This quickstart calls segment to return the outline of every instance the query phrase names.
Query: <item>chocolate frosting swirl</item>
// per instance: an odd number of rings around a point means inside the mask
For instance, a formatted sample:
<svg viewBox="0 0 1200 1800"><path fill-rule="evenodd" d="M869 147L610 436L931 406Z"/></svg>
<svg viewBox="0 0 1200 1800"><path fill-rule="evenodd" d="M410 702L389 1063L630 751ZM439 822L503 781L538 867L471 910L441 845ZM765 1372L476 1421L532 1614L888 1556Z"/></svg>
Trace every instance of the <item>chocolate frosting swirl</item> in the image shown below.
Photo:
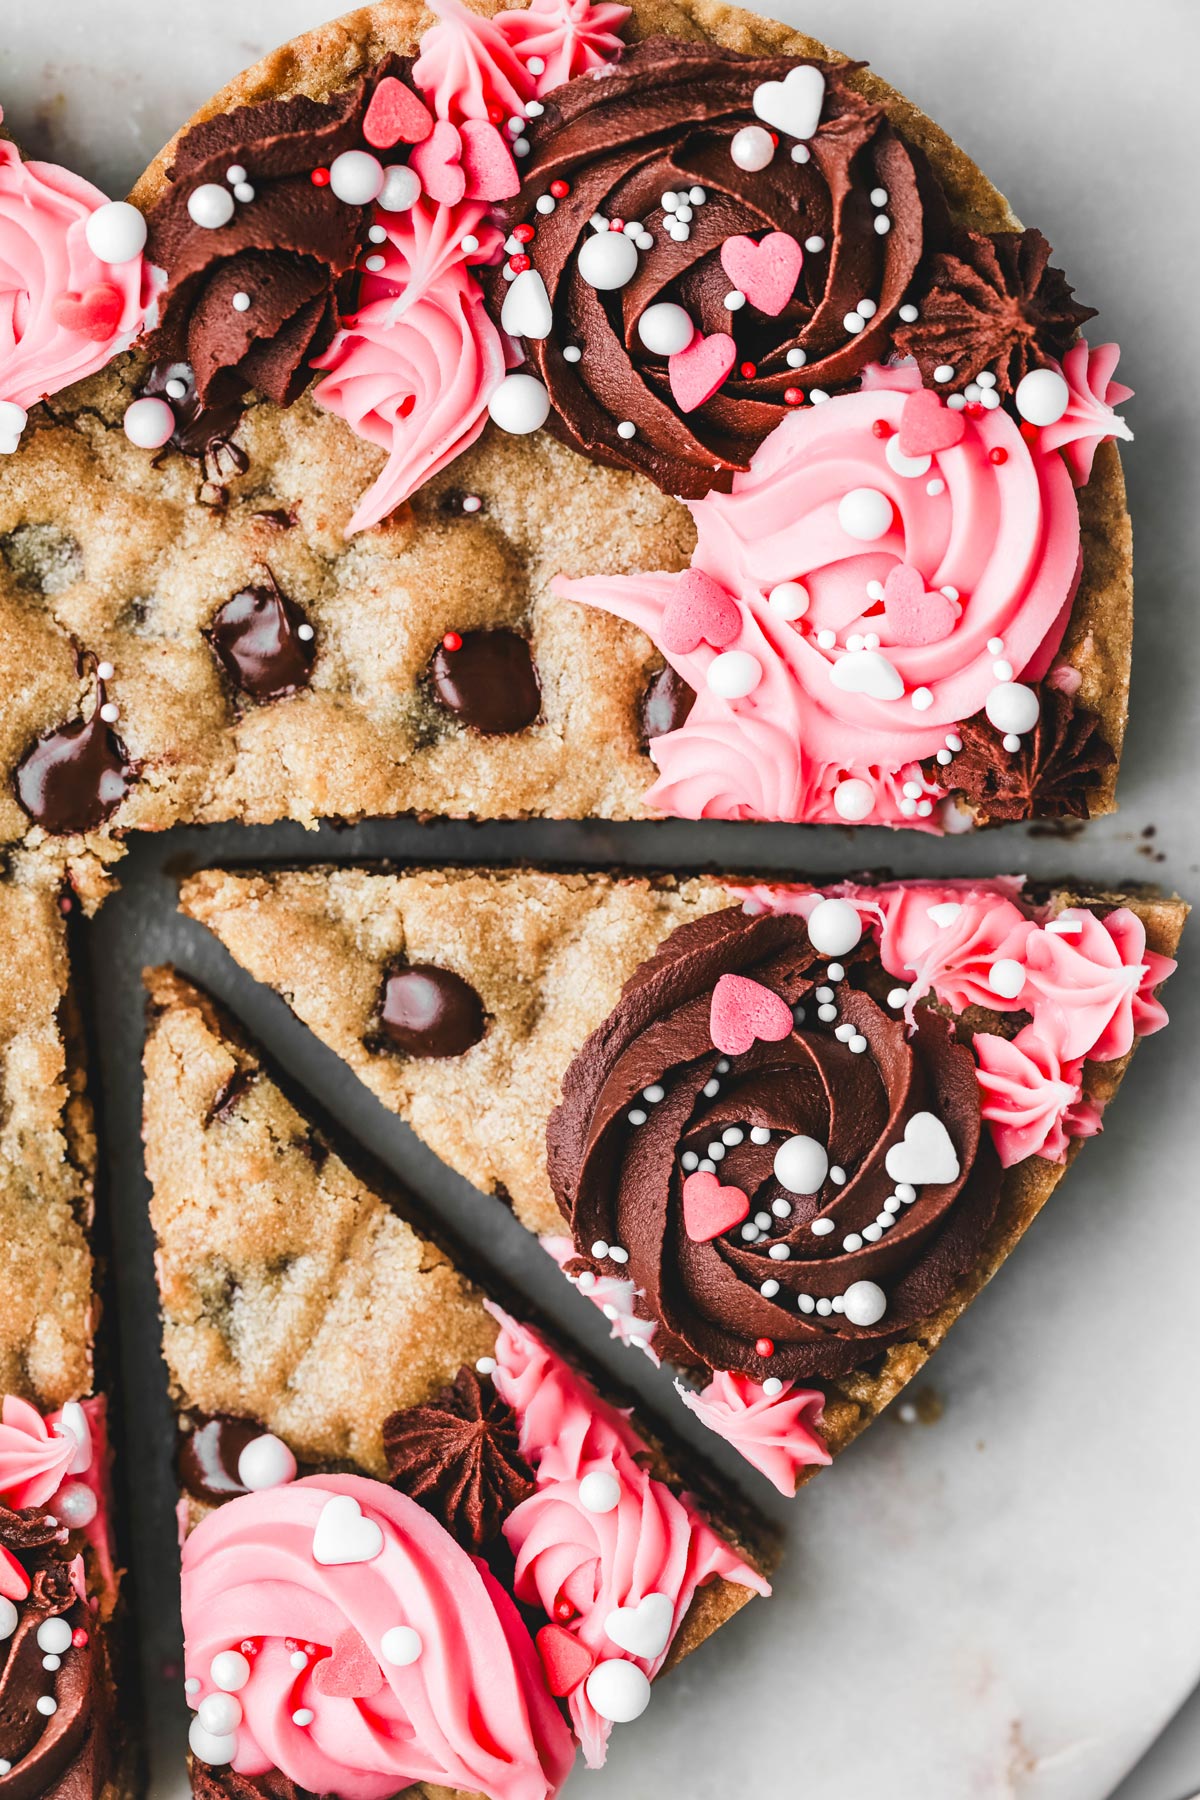
<svg viewBox="0 0 1200 1800"><path fill-rule="evenodd" d="M860 1366L938 1309L956 1279L972 1267L998 1202L999 1169L982 1129L974 1061L942 1015L918 1006L914 1033L877 1003L868 989L883 976L875 952L865 945L844 960L846 975L836 986L837 1019L822 1023L813 989L824 985L827 966L811 947L801 918L730 910L682 926L630 979L613 1014L589 1039L570 1068L548 1131L549 1175L580 1255L570 1269L613 1270L590 1253L597 1239L629 1251L620 1271L641 1291L640 1310L660 1322L654 1345L672 1360L764 1378L836 1377ZM684 1228L682 1154L699 1156L730 1127L742 1132L716 1165L721 1184L740 1188L767 1227L750 1243L737 1230L697 1243ZM709 1035L714 985L726 973L748 977L803 1011L803 1020L780 1042L755 1041L745 1054L724 1058ZM947 1130L959 1163L956 1179L918 1185L872 1242L863 1238L898 1184L885 1170L886 1155L918 1112L933 1113ZM830 1173L813 1196L789 1192L772 1173L777 1150L795 1134L815 1138L846 1177L840 1186ZM883 1288L887 1309L873 1326L852 1324L836 1309L823 1316L815 1309L862 1280ZM858 1054L836 1036L841 1025L867 1041ZM832 1221L833 1230L814 1234L813 1221ZM778 1200L790 1210L782 1219L771 1210ZM800 1310L800 1295L811 1296L813 1311ZM787 1247L787 1258L771 1258L772 1246Z"/></svg>
<svg viewBox="0 0 1200 1800"><path fill-rule="evenodd" d="M194 372L195 390L204 406L223 404L253 389L280 405L291 405L311 379L310 359L328 345L337 324L339 288L355 265L373 209L340 202L329 185L314 185L311 174L346 150L363 148L362 123L376 85L386 76L407 78L409 60L389 56L352 87L321 103L302 95L237 109L205 121L185 133L178 145L167 192L148 213L148 257L167 271L168 285L160 300L161 322L146 340L153 357L188 363ZM227 170L242 166L254 198L237 204L228 224L214 229L195 224L188 211L188 198L202 185L213 184L230 193ZM236 310L232 299L241 291L251 296L248 310Z"/></svg>
<svg viewBox="0 0 1200 1800"><path fill-rule="evenodd" d="M383 1424L383 1441L394 1486L434 1514L468 1551L478 1552L499 1538L504 1519L535 1490L534 1476L521 1454L516 1416L490 1383L483 1384L473 1370L464 1365L453 1382L425 1404L394 1412Z"/></svg>
<svg viewBox="0 0 1200 1800"><path fill-rule="evenodd" d="M1017 752L1006 750L1001 735L983 712L957 726L962 748L945 767L932 758L921 764L927 780L948 786L990 820L1023 820L1033 818L1090 818L1092 792L1116 759L1097 715L1066 693L1043 683L1038 689L1041 713L1033 730L1023 735Z"/></svg>
<svg viewBox="0 0 1200 1800"><path fill-rule="evenodd" d="M507 220L536 227L527 249L552 301L555 325L547 339L526 341L527 356L552 396L551 426L565 441L598 461L643 472L667 492L690 497L731 486L732 477L795 402L798 383L827 390L850 383L866 363L887 356L893 322L925 249L938 246L947 228L946 205L922 155L896 135L881 107L864 99L847 81L858 65L817 64L827 84L821 122L805 147L784 136L766 169L746 171L732 161L730 142L741 128L756 124L753 97L761 83L782 81L804 58L744 56L711 44L656 38L639 45L599 79L584 75L546 97L544 114L527 132L533 147ZM660 301L681 304L701 332L732 334L737 352L733 370L712 398L685 416L671 393L667 358L647 352L636 329L643 311ZM824 249L806 251L793 297L775 318L750 305L731 313L724 301L735 285L721 263L724 241L768 232L824 241ZM578 273L576 256L595 214L641 223L655 240L625 288L598 293ZM668 236L662 194L687 192L703 187L707 200L693 208L686 242ZM535 209L554 181L570 182L570 192L548 216ZM863 298L876 308L855 335L843 323ZM491 291L498 307L507 285L497 277ZM563 348L582 346L581 360L565 361ZM637 435L622 438L615 428L632 421ZM792 147L808 150L807 161L792 160ZM886 206L870 198L885 189Z"/></svg>

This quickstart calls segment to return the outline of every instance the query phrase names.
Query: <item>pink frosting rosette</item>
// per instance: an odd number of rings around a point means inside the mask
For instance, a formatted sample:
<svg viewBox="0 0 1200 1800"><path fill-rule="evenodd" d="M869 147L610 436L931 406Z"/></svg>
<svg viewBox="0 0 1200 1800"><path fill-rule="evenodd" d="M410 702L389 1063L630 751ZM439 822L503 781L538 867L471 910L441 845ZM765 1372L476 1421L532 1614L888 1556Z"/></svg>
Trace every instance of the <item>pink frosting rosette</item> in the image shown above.
<svg viewBox="0 0 1200 1800"><path fill-rule="evenodd" d="M769 1394L752 1378L737 1372L717 1372L699 1394L677 1381L676 1387L685 1405L709 1428L730 1443L784 1495L795 1495L798 1473L803 1467L829 1464L832 1459L819 1433L825 1400L822 1390L798 1388L790 1381L784 1382L777 1393Z"/></svg>
<svg viewBox="0 0 1200 1800"><path fill-rule="evenodd" d="M516 1560L514 1591L523 1604L536 1605L566 1628L593 1655L592 1671L566 1696L569 1714L589 1766L601 1765L611 1725L589 1698L589 1682L599 1664L626 1659L649 1681L659 1672L698 1587L720 1577L768 1594L770 1585L713 1532L691 1505L641 1466L646 1449L626 1419L547 1347L537 1334L489 1303L501 1329L496 1348L495 1386L517 1415L521 1451L534 1470L537 1490L506 1519L503 1532ZM615 1613L634 1611L651 1600L656 1624L654 1647L630 1651L610 1635ZM615 1481L616 1490L600 1510L583 1484L594 1474Z"/></svg>
<svg viewBox="0 0 1200 1800"><path fill-rule="evenodd" d="M1100 443L1115 440L1132 441L1134 433L1114 409L1133 397L1133 390L1113 377L1121 352L1114 342L1092 348L1083 339L1066 353L1060 369L1070 391L1066 409L1059 420L1041 428L1042 448L1062 451L1077 487L1089 482L1095 455Z"/></svg>
<svg viewBox="0 0 1200 1800"><path fill-rule="evenodd" d="M476 12L458 0L429 0L438 22L425 31L411 74L431 104L438 118L458 124L465 120L488 120L490 107L501 107L506 115L523 116L526 103L535 97L535 80L499 18Z"/></svg>
<svg viewBox="0 0 1200 1800"><path fill-rule="evenodd" d="M874 897L883 910L879 953L885 970L910 986L908 1011L932 989L939 1000L959 1013L972 1004L1004 1012L1022 1004L1019 997L993 986L992 975L996 962L1023 964L1028 941L1038 927L1014 902L992 889L956 885L903 884L876 890Z"/></svg>
<svg viewBox="0 0 1200 1800"><path fill-rule="evenodd" d="M1063 1063L1036 1024L1029 1024L1012 1041L991 1033L977 1033L972 1041L981 1092L981 1114L988 1123L1002 1166L1008 1168L1032 1155L1062 1163L1071 1138L1095 1135L1101 1128L1099 1107L1082 1097L1082 1059Z"/></svg>
<svg viewBox="0 0 1200 1800"><path fill-rule="evenodd" d="M473 202L446 208L423 198L403 215L377 211L377 222L388 234L376 253L383 256L384 268L364 276L360 306L313 365L326 373L312 394L317 403L345 420L357 434L389 451L387 463L356 509L347 529L347 536L378 523L477 439L486 421L488 399L505 374L505 343L486 311L481 290L471 276L460 243L464 235L475 234L480 248L473 255L487 255L499 244L499 234L486 220L486 207Z"/></svg>
<svg viewBox="0 0 1200 1800"><path fill-rule="evenodd" d="M511 1601L484 1566L471 1557L416 1503L379 1482L331 1473L235 1499L211 1513L188 1538L181 1557L186 1669L198 1713L191 1739L198 1756L252 1778L276 1768L306 1791L354 1800L383 1800L422 1780L503 1800L549 1800L566 1778L574 1754L570 1736L546 1688L535 1648Z"/></svg>
<svg viewBox="0 0 1200 1800"><path fill-rule="evenodd" d="M617 33L628 17L631 8L602 0L598 5L589 0L532 0L527 8L495 14L493 23L516 51L533 76L538 97L619 58L624 46ZM531 60L540 61L542 67L530 69Z"/></svg>
<svg viewBox="0 0 1200 1800"><path fill-rule="evenodd" d="M103 263L88 245L88 219L108 201L92 184L56 164L22 160L13 142L0 139L0 404L20 411L97 371L133 341L154 298L154 273L140 254L118 264ZM14 450L18 415L6 412L0 420L0 448Z"/></svg>
<svg viewBox="0 0 1200 1800"><path fill-rule="evenodd" d="M643 628L698 697L684 725L651 741L659 778L646 796L650 805L678 816L899 823L929 817L934 793L916 765L942 748L956 724L983 710L993 689L1009 680L1041 680L1061 642L1080 568L1079 518L1074 489L1062 458L1031 447L1003 408L952 412L931 393L887 385L802 408L776 428L728 493L689 502L699 537L689 572L556 581L556 592L614 613Z"/></svg>
<svg viewBox="0 0 1200 1800"><path fill-rule="evenodd" d="M1100 916L1082 908L1068 908L1030 939L1027 946L1027 990L1022 1004L1031 1010L1063 1059L1111 1060L1128 1054L1136 1037L1149 1035L1167 1024L1167 1013L1152 990L1176 969L1174 960L1147 949L1143 921L1127 907Z"/></svg>
<svg viewBox="0 0 1200 1800"><path fill-rule="evenodd" d="M76 1438L70 1434L53 1432L35 1407L15 1396L5 1395L0 1406L0 1501L13 1509L44 1506L60 1486L79 1448Z"/></svg>

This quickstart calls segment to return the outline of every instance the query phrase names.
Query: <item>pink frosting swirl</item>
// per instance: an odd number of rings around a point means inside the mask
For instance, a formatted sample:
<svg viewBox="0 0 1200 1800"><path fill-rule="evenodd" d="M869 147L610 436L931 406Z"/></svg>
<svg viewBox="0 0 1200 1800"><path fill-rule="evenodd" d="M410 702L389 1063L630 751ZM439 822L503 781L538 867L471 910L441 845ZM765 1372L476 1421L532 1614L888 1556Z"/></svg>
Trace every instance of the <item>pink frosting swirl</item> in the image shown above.
<svg viewBox="0 0 1200 1800"><path fill-rule="evenodd" d="M535 77L526 69L524 58L501 22L504 16L490 17L463 5L461 0L429 0L438 22L427 30L421 40L420 54L413 66L413 78L429 100L438 118L458 124L467 119L486 120L492 107L501 107L506 115L523 116L526 103L535 97Z"/></svg>
<svg viewBox="0 0 1200 1800"><path fill-rule="evenodd" d="M534 1332L488 1304L501 1327L496 1349L496 1389L518 1415L521 1451L534 1469L538 1490L508 1517L503 1532L516 1558L515 1593L521 1602L537 1606L571 1632L598 1662L629 1659L651 1680L659 1671L698 1587L718 1577L769 1594L769 1584L712 1531L691 1503L651 1476L641 1464L647 1450L624 1415L609 1405ZM670 1628L660 1649L649 1655L626 1653L607 1633L614 1610L633 1607L652 1594L670 1601ZM611 1724L592 1706L584 1679L567 1696L568 1711L590 1767L602 1764ZM581 1483L592 1473L616 1478L620 1495L606 1511L593 1510L581 1498Z"/></svg>
<svg viewBox="0 0 1200 1800"><path fill-rule="evenodd" d="M1068 908L1028 940L1026 952L1028 976L1022 1004L1033 1013L1046 1037L1052 1039L1060 1056L1068 1061L1083 1057L1106 1061L1128 1054L1136 1037L1152 1034L1168 1022L1166 1011L1152 990L1176 968L1174 960L1147 949L1145 928L1140 918L1126 907L1100 917L1084 908Z"/></svg>
<svg viewBox="0 0 1200 1800"><path fill-rule="evenodd" d="M102 368L115 354L127 347L141 326L155 291L154 274L141 255L117 265L103 264L88 245L87 219L108 201L91 183L55 164L22 160L13 142L0 139L0 401L23 409ZM10 434L0 426L0 438Z"/></svg>
<svg viewBox="0 0 1200 1800"><path fill-rule="evenodd" d="M959 441L925 455L899 453L905 407L937 405L932 397L885 385L798 410L772 433L728 493L689 502L699 535L693 562L735 609L710 610L720 648L686 617L689 575L652 574L555 582L557 592L625 617L645 630L698 697L684 725L651 743L660 776L646 797L651 805L678 816L901 823L929 817L933 793L915 765L938 751L953 725L980 712L998 682L996 638L1016 678L1040 679L1060 642L1080 569L1079 517L1071 479L1061 457L1031 451L1014 420L1001 408L962 415ZM791 622L767 598L782 583L800 583L807 593L806 609ZM753 685L732 699L727 678L735 674Z"/></svg>
<svg viewBox="0 0 1200 1800"><path fill-rule="evenodd" d="M1006 1012L1022 1004L1019 998L999 992L991 984L991 974L997 960L1023 962L1028 941L1037 928L1033 920L1011 900L991 890L974 886L907 884L878 890L874 897L883 910L879 949L884 969L910 986L908 1011L932 989L943 1003L960 1012L971 1004Z"/></svg>
<svg viewBox="0 0 1200 1800"><path fill-rule="evenodd" d="M498 13L492 22L518 53L527 68L532 58L540 59L543 67L532 72L538 97L619 58L624 45L616 34L629 16L630 8L603 0L597 5L590 0L532 0L528 8Z"/></svg>
<svg viewBox="0 0 1200 1800"><path fill-rule="evenodd" d="M1092 1136L1101 1129L1099 1108L1082 1097L1082 1060L1063 1063L1036 1024L1029 1024L1012 1041L991 1033L977 1033L973 1045L982 1097L981 1113L988 1123L1002 1165L1006 1168L1035 1155L1054 1162L1064 1162L1070 1138Z"/></svg>
<svg viewBox="0 0 1200 1800"><path fill-rule="evenodd" d="M443 208L423 198L403 215L378 210L375 221L387 232L383 268L364 277L360 305L313 366L327 373L312 394L317 403L345 420L357 434L390 452L383 471L360 501L347 529L347 536L378 523L477 439L486 421L488 399L505 372L506 348L484 305L482 293L468 271L460 239L474 233L480 246L472 255L488 255L499 243L499 233L486 221L486 208L478 202Z"/></svg>
<svg viewBox="0 0 1200 1800"><path fill-rule="evenodd" d="M59 1487L76 1455L78 1446L73 1436L52 1432L35 1407L16 1396L5 1395L0 1406L0 1501L14 1509L44 1506Z"/></svg>
<svg viewBox="0 0 1200 1800"><path fill-rule="evenodd" d="M1060 420L1041 428L1041 444L1044 449L1062 451L1077 487L1089 482L1096 451L1101 443L1115 439L1133 441L1133 432L1113 408L1133 398L1133 389L1112 378L1121 352L1114 342L1092 348L1082 339L1064 356L1061 369L1069 390L1068 404Z"/></svg>
<svg viewBox="0 0 1200 1800"><path fill-rule="evenodd" d="M677 1390L685 1405L709 1428L735 1447L741 1456L762 1473L782 1493L790 1497L796 1493L798 1472L804 1467L829 1464L832 1459L819 1432L825 1400L823 1390L798 1388L788 1380L776 1394L767 1394L762 1386L743 1373L719 1371L699 1394L676 1381Z"/></svg>
<svg viewBox="0 0 1200 1800"><path fill-rule="evenodd" d="M248 1677L234 1694L237 1709L235 1771L250 1778L277 1768L303 1789L348 1800L386 1800L419 1780L487 1794L490 1800L548 1800L565 1780L574 1753L569 1734L545 1686L535 1648L511 1601L481 1563L477 1563L416 1503L380 1483L350 1475L324 1475L235 1499L210 1514L187 1539L182 1556L182 1605L187 1676L200 1684L193 1697L197 1707L219 1690L212 1673L213 1657L251 1645ZM329 1502L353 1500L380 1548L366 1559L330 1565L314 1559L314 1533ZM388 1659L385 1636L399 1626L417 1633L420 1653L403 1665ZM297 1642L317 1647L297 1668Z"/></svg>

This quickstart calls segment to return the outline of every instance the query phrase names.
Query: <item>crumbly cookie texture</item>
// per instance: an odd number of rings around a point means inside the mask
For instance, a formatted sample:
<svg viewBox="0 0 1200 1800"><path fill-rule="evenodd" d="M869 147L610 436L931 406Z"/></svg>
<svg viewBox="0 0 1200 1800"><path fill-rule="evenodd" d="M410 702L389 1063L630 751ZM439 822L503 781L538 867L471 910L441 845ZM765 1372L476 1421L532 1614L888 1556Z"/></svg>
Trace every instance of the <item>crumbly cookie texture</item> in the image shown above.
<svg viewBox="0 0 1200 1800"><path fill-rule="evenodd" d="M385 1194L349 1165L281 1090L252 1047L209 998L169 968L147 972L151 1020L145 1055L145 1138L163 1315L163 1343L175 1400L181 1408L252 1417L286 1439L302 1461L354 1465L378 1479L388 1478L380 1428L390 1412L423 1402L458 1371L494 1350L498 1330L480 1289L406 1219L397 1193ZM677 1657L698 1644L750 1597L749 1590L722 1581L700 1591L675 1646ZM725 1537L761 1568L773 1560L765 1531L718 1507L711 1514ZM639 1420L657 1476L696 1487L692 1472Z"/></svg>
<svg viewBox="0 0 1200 1800"><path fill-rule="evenodd" d="M92 1386L92 1340L95 1323L94 1270L89 1238L93 1209L94 1135L82 1068L69 1052L66 1031L71 1026L66 933L56 885L26 859L19 859L0 886L0 1291L0 1393L14 1393L47 1411L89 1394Z"/></svg>
<svg viewBox="0 0 1200 1800"><path fill-rule="evenodd" d="M686 567L695 538L688 513L641 478L592 465L547 437L511 438L489 427L478 444L381 526L347 542L342 534L357 499L379 471L381 455L304 398L288 411L253 404L237 433L249 465L214 488L180 455L150 456L127 442L120 421L145 369L129 357L34 412L20 451L0 472L0 682L11 697L0 722L0 766L10 773L37 735L92 709L95 683L78 669L79 646L114 664L107 692L140 778L104 828L80 838L48 838L21 810L9 779L0 784L0 842L23 841L56 866L65 861L87 904L98 901L125 832L187 821L358 818L411 812L463 816L640 817L654 770L639 744L639 697L661 658L637 629L548 593L550 578ZM1131 617L1130 539L1118 453L1105 444L1081 500L1085 547L1083 579L1063 651L1083 677L1078 699L1100 715L1105 738L1118 750L1125 722ZM431 699L423 675L445 632L508 625L530 635L543 692L540 720L512 737L484 737L463 728ZM390 51L410 52L431 16L411 0L385 0L278 50L216 95L196 117L299 92L325 98ZM224 601L269 573L312 622L318 654L311 687L288 698L238 705L203 633ZM1004 199L947 136L875 75L853 77L930 156L958 218L979 231L1017 225ZM638 0L629 33L706 37L738 50L830 55L816 40L754 15L703 1ZM134 190L143 207L163 192L171 145ZM1095 793L1093 812L1112 810L1115 764ZM464 516L455 501L478 494L481 510Z"/></svg>
<svg viewBox="0 0 1200 1800"><path fill-rule="evenodd" d="M282 994L298 1017L342 1057L385 1104L403 1115L440 1156L478 1186L506 1194L523 1223L540 1234L565 1230L546 1175L545 1131L564 1071L586 1037L609 1016L624 981L678 925L731 904L721 879L557 874L525 869L488 872L442 869L405 872L320 867L265 875L204 870L183 883L182 908L210 928L250 973ZM975 1294L995 1272L1054 1190L1082 1143L1073 1141L1065 1166L1033 1158L1006 1171L998 1213L978 1263L918 1336L885 1351L873 1373L860 1371L829 1384L823 1436L834 1453L861 1431L916 1373ZM397 961L438 963L468 980L481 996L489 1024L482 1040L457 1058L423 1060L372 1046L384 973ZM1053 905L1129 905L1145 923L1149 947L1169 955L1177 944L1188 909L1176 899L1058 890ZM1087 1066L1086 1093L1105 1104L1118 1088L1129 1059Z"/></svg>

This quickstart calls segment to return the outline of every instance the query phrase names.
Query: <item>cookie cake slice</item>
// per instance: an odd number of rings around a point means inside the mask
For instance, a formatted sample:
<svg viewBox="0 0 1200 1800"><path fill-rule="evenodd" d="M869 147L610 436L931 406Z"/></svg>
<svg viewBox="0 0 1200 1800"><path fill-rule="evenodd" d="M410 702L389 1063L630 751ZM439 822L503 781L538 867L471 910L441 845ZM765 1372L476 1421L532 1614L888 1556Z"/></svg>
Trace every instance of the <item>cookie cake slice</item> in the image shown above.
<svg viewBox="0 0 1200 1800"><path fill-rule="evenodd" d="M1115 1094L1137 1040L1166 1022L1158 996L1187 914L1182 901L1150 895L1026 889L1020 881L825 885L499 869L331 867L254 872L207 869L183 882L181 903L456 1171L482 1190L500 1194L628 1341L686 1372L685 1401L786 1492L859 1433L908 1382L1045 1204ZM813 1456L813 1423L823 1413L824 1453Z"/></svg>
<svg viewBox="0 0 1200 1800"><path fill-rule="evenodd" d="M163 1347L180 1425L183 1620L195 1792L237 1800L299 1791L347 1796L482 1794L490 1800L542 1800L558 1791L581 1745L588 1764L602 1763L609 1731L644 1711L655 1679L768 1588L773 1539L744 1505L697 1477L642 1419L615 1404L537 1328L427 1236L387 1177L290 1095L243 1034L210 998L169 969L149 972L150 1023L145 1056L145 1138L163 1317Z"/></svg>

